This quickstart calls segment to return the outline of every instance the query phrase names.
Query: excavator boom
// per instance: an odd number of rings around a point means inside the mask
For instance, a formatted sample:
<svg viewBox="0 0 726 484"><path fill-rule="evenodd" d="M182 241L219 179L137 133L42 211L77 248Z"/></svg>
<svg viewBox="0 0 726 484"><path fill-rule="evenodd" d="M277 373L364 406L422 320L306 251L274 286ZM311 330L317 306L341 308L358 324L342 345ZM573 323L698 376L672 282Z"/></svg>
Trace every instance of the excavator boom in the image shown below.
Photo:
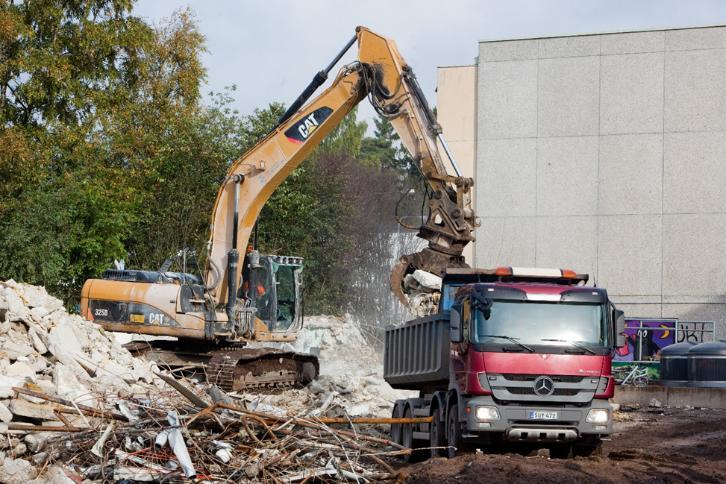
<svg viewBox="0 0 726 484"><path fill-rule="evenodd" d="M402 282L405 274L421 269L441 275L447 267L465 267L462 250L473 238L475 219L470 200L471 179L462 177L441 136L441 130L427 104L411 68L405 63L393 41L374 33L365 27L357 27L355 36L325 69L317 73L312 82L281 118L277 128L231 165L224 183L219 191L212 214L207 273L207 281L214 281L209 293L218 304L227 303L227 317L232 318L242 267L239 263L240 249L245 247L264 204L279 185L361 100L368 97L378 113L389 119L429 185L432 195L429 205L429 218L419 229L419 237L428 241L428 247L421 252L403 256L392 274L392 290L406 304ZM305 105L313 93L324 82L333 66L357 40L359 60L342 68L330 87ZM439 144L443 147L456 174L450 175L440 154Z"/></svg>

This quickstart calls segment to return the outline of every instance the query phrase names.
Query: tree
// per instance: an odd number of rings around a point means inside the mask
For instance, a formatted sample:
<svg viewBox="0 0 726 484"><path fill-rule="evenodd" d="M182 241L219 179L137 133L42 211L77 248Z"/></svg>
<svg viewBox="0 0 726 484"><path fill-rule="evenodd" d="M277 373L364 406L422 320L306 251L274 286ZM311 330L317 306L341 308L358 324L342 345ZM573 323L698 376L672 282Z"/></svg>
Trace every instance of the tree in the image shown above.
<svg viewBox="0 0 726 484"><path fill-rule="evenodd" d="M155 189L164 183L165 164L193 143L176 149L177 141L171 133L180 131L179 127L194 125L199 102L199 84L204 74L199 58L204 42L188 12L177 12L169 23L156 30L131 14L132 0L30 0L19 2L0 0L0 143L0 173L5 179L0 190L0 257L0 277L46 285L52 292L67 299L75 298L85 278L97 275L113 258L125 256L129 239L154 209Z"/></svg>
<svg viewBox="0 0 726 484"><path fill-rule="evenodd" d="M363 163L370 166L377 166L385 169L389 169L404 174L410 173L417 168L413 165L413 161L408 152L402 146L399 137L390 121L386 118L379 116L373 120L375 126L374 137L367 137L362 140L361 158Z"/></svg>

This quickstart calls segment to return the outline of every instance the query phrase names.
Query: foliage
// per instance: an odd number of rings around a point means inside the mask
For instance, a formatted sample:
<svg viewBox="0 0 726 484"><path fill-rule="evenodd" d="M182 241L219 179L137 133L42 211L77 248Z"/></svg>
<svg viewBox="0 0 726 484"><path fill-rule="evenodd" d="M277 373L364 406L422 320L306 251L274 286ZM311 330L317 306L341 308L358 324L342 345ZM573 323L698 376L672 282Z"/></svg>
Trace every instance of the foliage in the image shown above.
<svg viewBox="0 0 726 484"><path fill-rule="evenodd" d="M175 136L181 128L197 122L199 84L204 74L199 58L204 43L188 11L177 12L168 24L156 30L131 14L131 0L30 0L19 2L0 0L0 150L0 174L3 178L0 202L0 276L44 285L67 300L77 295L84 279L97 274L116 257L124 257L135 225L147 221L153 206L155 183L162 183L166 165L179 154L191 155L193 142L178 147Z"/></svg>

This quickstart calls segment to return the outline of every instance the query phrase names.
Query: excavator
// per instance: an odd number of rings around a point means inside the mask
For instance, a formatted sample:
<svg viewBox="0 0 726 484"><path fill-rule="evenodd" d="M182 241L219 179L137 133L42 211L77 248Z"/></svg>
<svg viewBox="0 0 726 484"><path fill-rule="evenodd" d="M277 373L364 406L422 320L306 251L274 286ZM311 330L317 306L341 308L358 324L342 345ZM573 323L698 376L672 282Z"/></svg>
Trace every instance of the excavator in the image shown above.
<svg viewBox="0 0 726 484"><path fill-rule="evenodd" d="M367 97L377 113L390 121L427 182L427 215L416 233L429 244L419 252L401 256L391 273L391 289L404 305L408 304L405 277L418 269L441 276L450 267L468 267L461 252L472 239L476 222L470 195L473 180L462 175L410 66L402 58L394 42L363 27L357 27L355 35L324 69L316 73L311 82L285 112L270 133L231 164L218 192L211 217L206 263L199 275L170 271L167 263L158 272L120 268L106 270L101 278L86 280L81 293L81 312L84 317L101 325L105 330L137 334L173 337L177 340L131 343L131 349L144 353L145 357L170 367L202 369L208 380L226 390L305 385L318 376L319 366L316 356L281 349L281 343L294 341L302 327L301 295L303 260L295 256L261 255L249 243L260 213L272 193L357 104ZM358 58L340 69L330 86L311 99L346 52L357 42Z"/></svg>

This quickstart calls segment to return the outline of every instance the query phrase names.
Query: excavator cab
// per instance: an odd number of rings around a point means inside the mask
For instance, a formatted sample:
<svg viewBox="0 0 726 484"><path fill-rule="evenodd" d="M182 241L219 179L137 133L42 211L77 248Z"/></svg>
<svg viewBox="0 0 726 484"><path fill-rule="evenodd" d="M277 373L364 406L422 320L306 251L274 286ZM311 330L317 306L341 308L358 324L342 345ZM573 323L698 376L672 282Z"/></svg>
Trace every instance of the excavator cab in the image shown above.
<svg viewBox="0 0 726 484"><path fill-rule="evenodd" d="M285 332L299 328L302 318L302 281L303 259L299 257L287 256L263 255L253 264L246 260L248 282L243 284L241 297L248 300L251 307L256 308L256 316L266 324L272 332Z"/></svg>

